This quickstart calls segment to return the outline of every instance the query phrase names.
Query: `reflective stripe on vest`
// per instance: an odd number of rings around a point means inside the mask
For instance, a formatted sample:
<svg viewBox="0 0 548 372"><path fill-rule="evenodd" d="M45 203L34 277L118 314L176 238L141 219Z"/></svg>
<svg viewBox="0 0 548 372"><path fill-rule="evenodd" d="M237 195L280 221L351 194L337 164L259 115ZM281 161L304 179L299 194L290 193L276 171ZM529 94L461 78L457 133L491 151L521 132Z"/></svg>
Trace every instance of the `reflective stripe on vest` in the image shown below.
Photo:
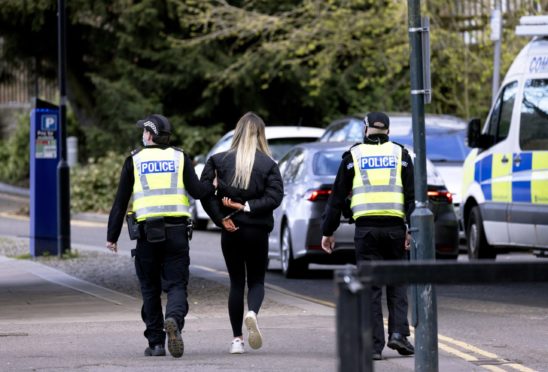
<svg viewBox="0 0 548 372"><path fill-rule="evenodd" d="M401 179L401 169L402 151L401 147L390 142L378 146L362 144L351 149L355 173L352 192L351 205L354 219L364 216L392 216L404 218L404 204L403 187Z"/></svg>
<svg viewBox="0 0 548 372"><path fill-rule="evenodd" d="M172 148L161 149L157 148L147 148L133 155L134 173L133 206L138 222L150 217L163 216L171 216L178 217L185 216L190 217L189 201L182 178L184 167L184 159L181 152Z"/></svg>

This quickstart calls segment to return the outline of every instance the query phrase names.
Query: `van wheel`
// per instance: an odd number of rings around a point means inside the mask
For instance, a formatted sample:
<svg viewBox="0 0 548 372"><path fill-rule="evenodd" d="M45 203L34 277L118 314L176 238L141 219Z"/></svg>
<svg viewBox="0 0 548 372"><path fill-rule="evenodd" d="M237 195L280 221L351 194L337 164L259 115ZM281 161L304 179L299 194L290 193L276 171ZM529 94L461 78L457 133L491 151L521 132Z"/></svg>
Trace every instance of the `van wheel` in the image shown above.
<svg viewBox="0 0 548 372"><path fill-rule="evenodd" d="M282 232L282 238L280 248L280 256L283 275L287 278L297 278L303 275L308 269L308 264L302 260L298 260L294 259L292 247L290 230L288 226L284 226Z"/></svg>
<svg viewBox="0 0 548 372"><path fill-rule="evenodd" d="M467 231L467 247L468 255L470 260L483 259L492 259L496 258L496 252L492 246L488 244L485 236L482 217L478 206L472 208L470 215Z"/></svg>

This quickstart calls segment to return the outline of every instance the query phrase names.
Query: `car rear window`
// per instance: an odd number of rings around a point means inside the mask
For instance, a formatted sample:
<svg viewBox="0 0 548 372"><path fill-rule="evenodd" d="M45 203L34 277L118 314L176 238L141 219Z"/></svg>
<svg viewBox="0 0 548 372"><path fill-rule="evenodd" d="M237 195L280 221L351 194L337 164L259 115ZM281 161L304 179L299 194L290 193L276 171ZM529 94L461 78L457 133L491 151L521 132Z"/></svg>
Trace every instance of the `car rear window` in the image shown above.
<svg viewBox="0 0 548 372"><path fill-rule="evenodd" d="M336 175L342 160L342 156L343 150L339 151L323 151L319 152L314 155L312 167L314 175L325 176Z"/></svg>
<svg viewBox="0 0 548 372"><path fill-rule="evenodd" d="M353 118L346 121L330 125L325 131L319 141L322 142L339 142L343 141L358 142L362 142L364 134L364 121Z"/></svg>
<svg viewBox="0 0 548 372"><path fill-rule="evenodd" d="M426 145L426 154L429 159L435 162L453 162L463 162L468 154L470 150L465 143L465 131L456 131L439 134L427 134L425 139ZM407 146L413 148L413 136L398 136L390 135L390 140Z"/></svg>
<svg viewBox="0 0 548 372"><path fill-rule="evenodd" d="M274 160L278 161L294 146L301 143L313 142L317 140L317 137L296 137L292 138L283 138L269 139L268 144L272 153Z"/></svg>

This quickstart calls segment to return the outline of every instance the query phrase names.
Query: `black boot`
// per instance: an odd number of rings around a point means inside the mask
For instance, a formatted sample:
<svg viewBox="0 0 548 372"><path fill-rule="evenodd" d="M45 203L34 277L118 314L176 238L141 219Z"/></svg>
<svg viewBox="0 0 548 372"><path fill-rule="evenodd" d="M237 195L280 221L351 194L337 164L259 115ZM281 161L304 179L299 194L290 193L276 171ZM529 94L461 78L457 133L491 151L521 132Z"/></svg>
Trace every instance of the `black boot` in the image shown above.
<svg viewBox="0 0 548 372"><path fill-rule="evenodd" d="M397 351L401 355L414 355L414 348L412 344L408 341L406 337L399 333L392 333L389 338L387 345L388 347Z"/></svg>

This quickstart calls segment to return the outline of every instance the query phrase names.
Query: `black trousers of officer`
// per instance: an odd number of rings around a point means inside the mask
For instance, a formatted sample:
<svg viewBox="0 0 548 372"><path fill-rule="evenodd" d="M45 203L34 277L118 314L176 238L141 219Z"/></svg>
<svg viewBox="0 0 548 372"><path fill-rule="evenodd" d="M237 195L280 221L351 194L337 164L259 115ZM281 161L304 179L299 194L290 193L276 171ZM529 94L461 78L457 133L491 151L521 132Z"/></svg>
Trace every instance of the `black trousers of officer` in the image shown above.
<svg viewBox="0 0 548 372"><path fill-rule="evenodd" d="M375 260L407 260L407 255L404 247L406 235L406 229L404 225L378 227L364 226L356 226L355 235L355 242L357 262ZM407 285L398 285L396 286L386 286L387 305L389 314L388 321L388 332L390 336L393 333L399 333L405 336L410 336L407 316L408 312ZM385 341L381 297L382 297L382 287L378 286L372 286L372 304L373 340L374 352L380 353L384 347Z"/></svg>
<svg viewBox="0 0 548 372"><path fill-rule="evenodd" d="M148 341L150 346L159 345L165 345L166 335L164 329L164 319L162 311L161 294L163 289L167 294L167 300L165 318L173 317L181 330L184 326L184 319L188 312L187 291L189 276L189 245L186 233L186 226L181 225L166 227L166 239L162 242L151 243L144 238L138 240L136 249L135 262L136 273L140 283L143 302L141 315L146 327L144 334Z"/></svg>

